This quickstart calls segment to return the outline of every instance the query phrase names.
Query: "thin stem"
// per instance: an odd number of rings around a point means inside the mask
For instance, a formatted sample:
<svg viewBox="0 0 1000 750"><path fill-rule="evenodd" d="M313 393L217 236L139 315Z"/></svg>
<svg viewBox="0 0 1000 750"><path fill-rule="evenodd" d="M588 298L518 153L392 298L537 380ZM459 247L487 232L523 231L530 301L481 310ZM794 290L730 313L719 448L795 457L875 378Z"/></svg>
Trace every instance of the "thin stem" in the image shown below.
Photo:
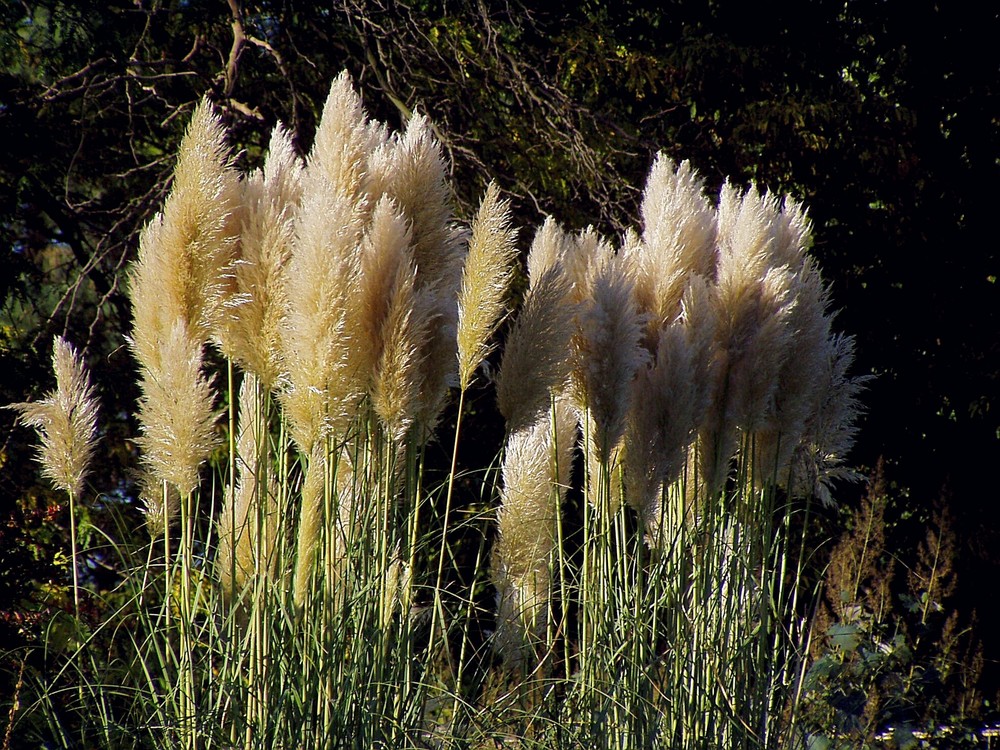
<svg viewBox="0 0 1000 750"><path fill-rule="evenodd" d="M79 621L79 582L77 538L76 527L76 504L75 493L71 491L69 495L70 528L71 534L71 561L73 585L74 613L75 620Z"/></svg>
<svg viewBox="0 0 1000 750"><path fill-rule="evenodd" d="M447 552L448 538L453 492L457 467L457 457L460 438L461 422L464 409L465 389L460 391L451 462L448 480L443 522L434 591L434 604L431 625L431 643L436 642L437 626L446 627L443 605L440 597L443 580L444 562ZM448 656L450 667L450 652L446 647L445 651Z"/></svg>

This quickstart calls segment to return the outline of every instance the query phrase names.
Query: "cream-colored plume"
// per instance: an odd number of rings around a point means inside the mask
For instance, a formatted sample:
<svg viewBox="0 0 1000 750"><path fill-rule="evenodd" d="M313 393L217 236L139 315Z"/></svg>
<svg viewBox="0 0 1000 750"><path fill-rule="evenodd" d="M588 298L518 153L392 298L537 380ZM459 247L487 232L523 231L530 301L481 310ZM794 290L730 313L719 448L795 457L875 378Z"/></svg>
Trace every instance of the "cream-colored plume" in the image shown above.
<svg viewBox="0 0 1000 750"><path fill-rule="evenodd" d="M416 308L416 271L412 259L411 236L405 217L398 213L392 200L384 195L376 205L369 230L362 247L362 270L360 282L358 307L361 313L362 335L373 360L368 366L371 374L370 396L373 408L390 436L398 444L402 444L414 419L420 383L419 352L426 330Z"/></svg>
<svg viewBox="0 0 1000 750"><path fill-rule="evenodd" d="M515 243L516 231L511 226L509 202L501 199L499 190L494 183L490 183L473 223L468 253L465 261L458 301L457 345L458 351L459 386L463 391L467 389L474 373L493 348L493 335L507 311L507 296L514 276L517 248Z"/></svg>
<svg viewBox="0 0 1000 750"><path fill-rule="evenodd" d="M570 300L571 284L563 267L563 257L571 240L552 219L547 219L536 235L528 255L529 285L516 321L507 338L496 380L496 388L499 410L506 420L509 433L524 428L534 422L539 414L548 411L553 393L561 389L569 374L570 339L574 332L575 307Z"/></svg>
<svg viewBox="0 0 1000 750"><path fill-rule="evenodd" d="M828 294L812 260L806 257L793 280L791 292L796 302L790 313L789 325L792 330L791 356L787 358L779 372L773 412L755 431L754 438L755 479L759 483L788 483L787 475L792 457L804 435L807 423L816 407L816 391L823 385L831 333L831 319L827 312Z"/></svg>
<svg viewBox="0 0 1000 750"><path fill-rule="evenodd" d="M633 265L636 289L636 298L640 311L647 314L647 340L654 345L660 327L673 321L680 312L681 300L690 274L697 274L705 278L713 278L716 262L714 241L716 230L714 210L704 194L704 183L686 160L678 166L662 154L657 154L646 184L641 208L643 221L642 242L631 252L625 253Z"/></svg>
<svg viewBox="0 0 1000 750"><path fill-rule="evenodd" d="M576 241L551 217L547 217L536 233L529 251L526 264L529 281L529 285L536 285L545 274L552 268L563 268L567 254L573 251Z"/></svg>
<svg viewBox="0 0 1000 750"><path fill-rule="evenodd" d="M337 78L331 88L302 179L303 194L297 219L294 251L287 267L285 291L287 302L282 349L287 377L280 394L293 437L302 452L309 454L314 443L328 436L342 437L354 416L360 400L370 384L373 361L372 344L364 335L366 310L359 304L357 290L360 286L362 243L376 202L372 197L369 161L387 145L385 128L368 120L346 72Z"/></svg>
<svg viewBox="0 0 1000 750"><path fill-rule="evenodd" d="M541 413L532 425L511 433L506 446L502 472L503 486L498 514L498 538L492 553L491 570L498 598L497 628L494 638L495 648L510 662L519 663L530 654L543 635L551 596L551 557L556 543L558 518L572 468L572 450L575 445L576 419L574 412L566 401L556 401L555 412Z"/></svg>
<svg viewBox="0 0 1000 750"><path fill-rule="evenodd" d="M570 391L580 413L589 415L588 440L596 463L611 468L612 455L623 435L632 392L631 383L638 368L646 360L640 345L641 319L635 303L632 281L623 258L614 254L602 243L593 243L588 233L581 236L579 255L585 253L589 256L584 277L576 281L574 294L579 296L576 330L572 338L573 352Z"/></svg>
<svg viewBox="0 0 1000 750"><path fill-rule="evenodd" d="M84 364L71 345L60 336L53 339L52 363L57 385L37 402L9 404L6 408L18 410L20 423L37 429L41 441L37 455L43 474L52 481L53 485L75 497L80 495L95 447L97 436L97 399Z"/></svg>
<svg viewBox="0 0 1000 750"><path fill-rule="evenodd" d="M458 290L462 271L464 236L456 232L452 225L454 221L446 166L439 143L433 136L430 121L425 117L419 115L412 117L404 133L374 155L371 173L373 194L388 194L411 223L414 262L418 270L418 287L438 287L445 298ZM452 321L456 312L452 309Z"/></svg>
<svg viewBox="0 0 1000 750"><path fill-rule="evenodd" d="M295 152L289 133L280 124L273 131L263 170L257 170L244 181L242 189L241 233L239 258L234 267L236 294L228 301L223 348L246 368L258 376L267 389L274 389L282 370L281 351L281 326L287 303L284 276L293 249L296 216L302 193L302 164Z"/></svg>
<svg viewBox="0 0 1000 750"><path fill-rule="evenodd" d="M360 98L354 88L350 75L345 70L332 83L316 132L313 144L307 158L307 169L303 177L303 190L306 195L334 192L339 193L350 203L360 203L372 208L374 204L368 189L370 178L369 160L371 155L383 147L387 140L386 129L379 124L368 120Z"/></svg>
<svg viewBox="0 0 1000 750"><path fill-rule="evenodd" d="M220 440L216 430L215 394L209 379L202 371L203 345L194 338L183 320L176 320L166 340L161 341L160 354L156 363L142 366L139 418L142 435L136 440L143 451L142 460L153 483L147 490L148 497L160 496L159 483L166 482L175 487L182 496L190 495L199 485L199 468Z"/></svg>
<svg viewBox="0 0 1000 750"><path fill-rule="evenodd" d="M813 404L803 437L798 446L793 462L792 480L789 489L796 496L816 495L825 505L833 505L834 501L830 489L832 482L839 479L857 481L861 476L843 465L847 453L853 444L858 430L857 420L863 412L859 397L871 376L852 376L848 374L854 360L854 337L833 333L828 340L822 369L818 373L819 382L813 392Z"/></svg>
<svg viewBox="0 0 1000 750"><path fill-rule="evenodd" d="M226 147L224 127L206 100L195 111L181 144L172 187L163 209L141 232L138 259L130 274L129 292L133 309L133 327L130 344L139 363L142 395L138 417L143 435L137 441L144 451L143 461L149 485L143 494L150 503L151 531L169 522L171 503L163 501L165 481L184 496L197 488L199 468L216 443L213 388L202 372L203 344L218 333L224 301L232 295L234 254L236 245L239 184Z"/></svg>
<svg viewBox="0 0 1000 750"><path fill-rule="evenodd" d="M449 388L457 383L456 335L457 327L457 300L467 236L453 226L453 215L445 163L439 143L434 139L429 121L425 117L415 116L410 121L405 132L382 145L371 157L369 190L374 194L384 194L392 198L397 208L411 223L411 242L413 261L416 271L414 298L414 328L424 332L417 363L420 381L414 421L423 440L432 431L447 400Z"/></svg>
<svg viewBox="0 0 1000 750"><path fill-rule="evenodd" d="M796 272L775 255L776 236L780 231L779 204L772 196L760 195L754 187L742 194L727 183L722 189L718 211L718 234L719 254L716 289L718 308L716 345L719 363L715 394L701 436L702 475L710 490L721 488L741 435L766 427L774 412L780 373L788 358L795 337L791 323L796 301L794 294Z"/></svg>
<svg viewBox="0 0 1000 750"><path fill-rule="evenodd" d="M192 338L204 343L215 335L221 320L224 301L231 296L238 227L239 183L225 143L225 128L207 100L203 100L195 110L180 147L171 189L161 212L141 232L138 258L130 274L129 292L133 308L132 348L139 362L157 368L163 339L171 336L175 321L183 320Z"/></svg>
<svg viewBox="0 0 1000 750"><path fill-rule="evenodd" d="M656 530L659 524L661 491L663 486L676 480L684 467L688 449L703 414L699 412L697 365L694 359L695 351L681 321L661 329L655 359L640 368L632 385L633 401L625 436L625 456L624 465L627 501L638 513L646 528L649 539L659 539Z"/></svg>

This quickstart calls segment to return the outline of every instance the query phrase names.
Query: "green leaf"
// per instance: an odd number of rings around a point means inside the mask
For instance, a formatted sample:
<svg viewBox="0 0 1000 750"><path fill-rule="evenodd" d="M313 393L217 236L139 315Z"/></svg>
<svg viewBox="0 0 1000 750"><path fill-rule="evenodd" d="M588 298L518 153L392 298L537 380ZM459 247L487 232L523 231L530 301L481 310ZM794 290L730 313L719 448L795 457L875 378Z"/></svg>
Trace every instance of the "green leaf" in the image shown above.
<svg viewBox="0 0 1000 750"><path fill-rule="evenodd" d="M831 750L834 746L833 742L825 735L817 734L811 734L807 740L807 746L808 750Z"/></svg>
<svg viewBox="0 0 1000 750"><path fill-rule="evenodd" d="M848 652L852 652L856 650L860 644L860 629L857 625L835 624L828 629L826 634L831 640L835 647Z"/></svg>

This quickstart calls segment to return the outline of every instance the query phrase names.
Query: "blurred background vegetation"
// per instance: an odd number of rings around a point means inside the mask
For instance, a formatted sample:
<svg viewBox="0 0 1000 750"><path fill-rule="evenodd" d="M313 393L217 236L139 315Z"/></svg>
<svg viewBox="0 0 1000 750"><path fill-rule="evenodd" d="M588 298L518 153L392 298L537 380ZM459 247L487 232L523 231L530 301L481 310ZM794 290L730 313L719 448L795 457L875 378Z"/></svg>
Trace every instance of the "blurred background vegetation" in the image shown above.
<svg viewBox="0 0 1000 750"><path fill-rule="evenodd" d="M552 13L515 1L486 3L259 0L10 1L0 8L0 403L35 399L50 386L51 336L61 334L86 351L101 393L105 434L88 510L96 529L108 506L127 506L132 493L134 366L122 340L130 322L123 272L134 256L138 232L163 200L180 136L196 103L207 94L227 120L242 169L258 167L273 124L282 120L308 145L331 80L343 68L351 72L371 114L398 127L416 110L430 115L451 159L458 202L467 218L491 178L513 198L524 246L547 213L574 230L590 224L614 237L636 222L639 193L656 150L693 163L714 190L726 179L759 185L806 202L815 225L815 253L832 287L840 329L858 336L857 372L876 375L865 397L868 410L851 463L871 473L882 459L882 562L901 584L890 596L904 612L919 612L907 574L921 567L914 553L932 529L948 528L953 586L933 601L957 616L954 632L971 632L983 647L977 691L995 696L1000 679L1000 601L991 593L1000 574L1000 485L989 473L1000 461L998 242L992 223L1000 184L1000 73L995 49L1000 17L993 5L905 0L787 3L588 1ZM33 436L3 410L0 426L0 643L30 643L67 599L67 510L55 501L30 460ZM818 533L829 552L866 503L864 488L843 486L841 514L829 513ZM502 441L486 388L473 410L487 427L481 444L464 448L469 465L486 466ZM117 575L95 554L87 561L90 586L109 589ZM877 628L918 638L882 611ZM2 664L4 694L19 672L17 661ZM855 639L839 644L842 667L858 653Z"/></svg>

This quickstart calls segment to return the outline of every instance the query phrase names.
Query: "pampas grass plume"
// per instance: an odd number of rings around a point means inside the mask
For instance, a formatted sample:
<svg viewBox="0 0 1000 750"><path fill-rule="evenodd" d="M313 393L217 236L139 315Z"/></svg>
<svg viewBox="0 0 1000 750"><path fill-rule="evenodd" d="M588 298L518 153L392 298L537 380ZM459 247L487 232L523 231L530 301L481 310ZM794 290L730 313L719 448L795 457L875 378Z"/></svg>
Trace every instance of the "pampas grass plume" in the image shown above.
<svg viewBox="0 0 1000 750"><path fill-rule="evenodd" d="M602 251L598 245L597 254L588 266L573 342L573 363L570 386L577 408L589 416L590 443L596 463L608 465L613 451L623 436L631 395L630 383L645 358L640 346L641 319L634 300L632 280L621 257Z"/></svg>
<svg viewBox="0 0 1000 750"><path fill-rule="evenodd" d="M164 481L175 487L182 496L190 494L199 485L199 468L219 442L214 405L214 391L209 380L202 372L203 355L202 344L192 337L183 320L177 320L163 344L159 366L143 367L141 383L142 393L139 416L142 434L137 441L144 453L143 461L152 479L157 483Z"/></svg>
<svg viewBox="0 0 1000 750"><path fill-rule="evenodd" d="M791 324L796 302L794 292L795 272L773 255L780 207L775 197L760 194L753 186L742 195L728 183L722 188L718 213L719 258L716 287L718 314L716 343L719 366L712 407L702 431L702 473L711 491L721 486L738 442L737 430L751 433L766 426L773 417L779 384L779 375L790 354L795 332Z"/></svg>
<svg viewBox="0 0 1000 750"><path fill-rule="evenodd" d="M457 381L456 339L457 313L456 299L460 288L467 233L454 227L446 164L429 119L418 114L410 120L404 133L390 140L376 151L370 160L369 189L373 195L385 195L393 199L398 211L410 221L412 261L416 270L413 321L413 328L424 332L417 364L418 387L414 421L421 439L429 437L447 401L449 390Z"/></svg>
<svg viewBox="0 0 1000 750"><path fill-rule="evenodd" d="M464 391L468 386L475 371L492 349L492 337L506 310L506 299L514 273L514 263L517 252L515 241L516 232L511 226L509 202L502 200L495 184L490 183L473 225L458 301L458 321L457 338L460 388Z"/></svg>
<svg viewBox="0 0 1000 750"><path fill-rule="evenodd" d="M367 334L374 343L372 350L375 357L371 390L372 406L392 440L398 445L402 444L415 418L420 386L420 361L419 348L431 322L422 318L416 292L416 272L410 249L410 235L403 218L393 210L391 201L384 197L376 208L371 235L373 239L370 250L372 268L361 276L369 281L365 318Z"/></svg>
<svg viewBox="0 0 1000 750"><path fill-rule="evenodd" d="M273 389L282 370L280 341L282 321L286 307L284 275L292 253L295 231L295 220L302 192L302 164L295 152L289 132L279 125L273 131L264 168L251 174L243 184L242 199L240 257L234 268L236 295L228 303L226 336L232 356L257 376L268 389Z"/></svg>
<svg viewBox="0 0 1000 750"><path fill-rule="evenodd" d="M349 420L349 409L361 393L363 375L350 369L351 346L368 344L351 340L347 324L350 291L357 282L358 262L355 250L362 238L363 218L355 204L339 193L312 193L304 196L297 224L295 251L288 264L285 277L287 306L282 333L282 352L287 381L279 395L294 439L303 453L310 452L313 444L325 435L342 433Z"/></svg>
<svg viewBox="0 0 1000 750"><path fill-rule="evenodd" d="M203 343L218 334L224 301L232 295L232 268L238 231L239 183L225 143L225 129L207 100L203 100L195 110L180 147L171 189L161 213L154 217L141 233L138 259L130 274L130 295L133 305L133 349L138 359L155 367L162 340L171 336L174 321L183 320L193 338Z"/></svg>
<svg viewBox="0 0 1000 750"><path fill-rule="evenodd" d="M690 345L683 326L679 323L661 329L655 359L640 368L632 384L633 396L625 438L625 475L628 501L649 528L658 519L660 487L676 479L684 466L687 450L702 415L698 411L695 352Z"/></svg>
<svg viewBox="0 0 1000 750"><path fill-rule="evenodd" d="M509 662L518 663L525 655L526 648L541 636L550 597L551 576L549 571L550 557L556 542L558 516L571 470L571 457L575 439L576 419L567 402L557 403L555 413L544 412L529 426L511 433L507 443L502 469L503 485L497 519L499 535L492 554L491 567L493 580L497 590L498 608L495 647Z"/></svg>
<svg viewBox="0 0 1000 750"><path fill-rule="evenodd" d="M678 314L688 275L693 273L708 278L714 274L716 225L714 212L705 195L703 182L687 160L678 165L662 154L658 154L648 177L641 207L643 222L642 243L632 255L635 268L636 296L640 309L649 314L650 337L654 343L658 326L671 322Z"/></svg>
<svg viewBox="0 0 1000 750"><path fill-rule="evenodd" d="M316 132L312 147L308 155L303 187L305 194L337 192L353 203L368 201L366 186L369 157L386 142L387 135L383 127L367 119L361 100L354 88L350 75L345 70L332 83Z"/></svg>
<svg viewBox="0 0 1000 750"><path fill-rule="evenodd" d="M507 338L496 381L498 406L510 432L526 427L534 421L539 413L548 410L552 392L562 387L569 373L569 343L574 330L573 323L576 308L570 301L571 283L563 267L563 260L569 239L553 220L547 219L536 235L528 255L529 286L516 321Z"/></svg>
<svg viewBox="0 0 1000 750"><path fill-rule="evenodd" d="M384 194L392 198L398 209L411 221L413 258L418 271L418 288L437 287L444 300L449 300L460 284L465 236L452 229L453 218L446 166L438 141L434 138L430 121L425 116L415 115L409 122L405 131L373 156L370 174L372 193L378 195ZM450 312L453 321L455 313L453 308Z"/></svg>
<svg viewBox="0 0 1000 750"><path fill-rule="evenodd" d="M797 451L790 489L795 495L816 495L827 507L835 504L830 489L832 481L839 479L856 481L861 478L857 473L843 466L846 455L853 444L858 430L857 421L863 412L860 396L871 376L852 376L848 375L854 360L854 337L833 333L828 340L824 353L824 364L820 372L820 381L813 393L813 407Z"/></svg>
<svg viewBox="0 0 1000 750"><path fill-rule="evenodd" d="M71 345L60 336L53 339L52 365L56 378L56 387L38 402L10 404L7 408L18 410L20 422L37 430L41 441L36 455L44 475L51 480L55 487L75 496L79 496L95 447L97 435L97 400L84 363Z"/></svg>

